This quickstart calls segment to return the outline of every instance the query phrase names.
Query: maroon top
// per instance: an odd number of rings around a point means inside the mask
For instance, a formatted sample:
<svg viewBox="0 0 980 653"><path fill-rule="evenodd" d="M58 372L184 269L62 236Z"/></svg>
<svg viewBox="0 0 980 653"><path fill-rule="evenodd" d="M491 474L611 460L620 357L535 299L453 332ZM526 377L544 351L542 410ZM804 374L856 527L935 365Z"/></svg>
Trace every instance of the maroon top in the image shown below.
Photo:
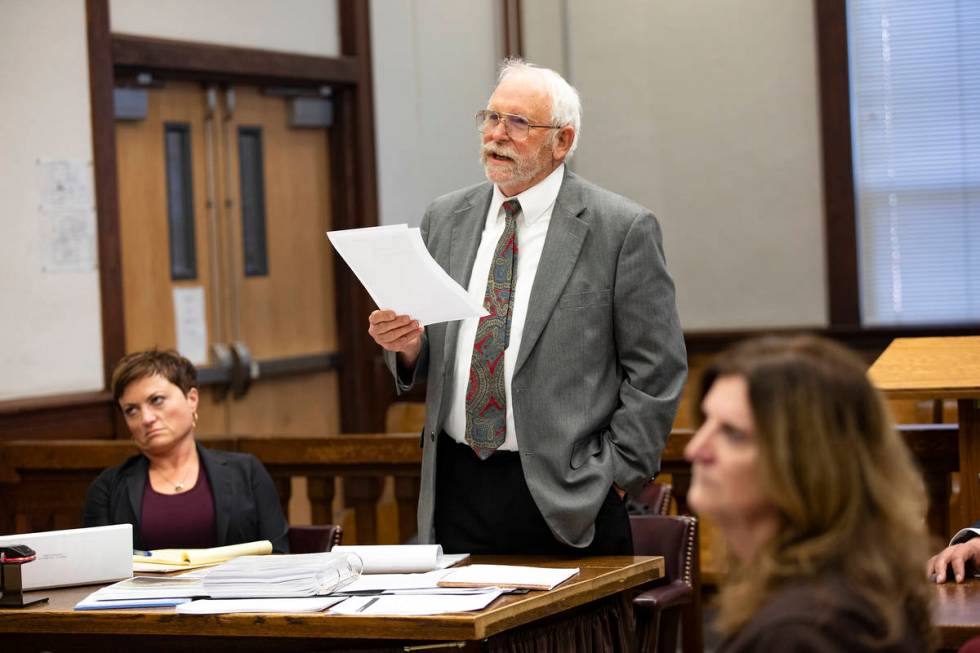
<svg viewBox="0 0 980 653"><path fill-rule="evenodd" d="M159 493L152 489L148 473L143 497L140 533L144 547L149 550L167 548L208 548L216 545L215 511L212 490L206 473L202 464L195 486L186 492L169 495Z"/></svg>

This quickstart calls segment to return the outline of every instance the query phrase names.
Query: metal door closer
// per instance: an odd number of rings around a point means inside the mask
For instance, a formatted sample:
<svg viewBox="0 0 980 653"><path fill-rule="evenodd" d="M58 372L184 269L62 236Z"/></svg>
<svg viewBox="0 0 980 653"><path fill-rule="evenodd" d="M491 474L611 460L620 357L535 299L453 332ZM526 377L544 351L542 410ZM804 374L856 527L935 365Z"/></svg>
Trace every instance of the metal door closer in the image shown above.
<svg viewBox="0 0 980 653"><path fill-rule="evenodd" d="M0 595L0 608L19 608L47 601L49 597L42 597L35 594L27 594L23 593L22 570L22 565L36 560L36 552L26 545L0 545L0 586L2 586L2 595Z"/></svg>

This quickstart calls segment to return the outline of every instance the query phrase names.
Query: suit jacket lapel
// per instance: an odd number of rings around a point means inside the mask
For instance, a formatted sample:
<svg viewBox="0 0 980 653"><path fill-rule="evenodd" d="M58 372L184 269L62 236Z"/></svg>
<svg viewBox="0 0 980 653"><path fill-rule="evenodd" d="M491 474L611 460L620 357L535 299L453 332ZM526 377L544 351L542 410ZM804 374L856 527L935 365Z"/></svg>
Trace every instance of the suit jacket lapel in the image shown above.
<svg viewBox="0 0 980 653"><path fill-rule="evenodd" d="M520 348L513 372L515 378L529 356L549 319L574 267L589 229L588 223L583 219L586 209L581 197L579 179L566 169L565 178L558 194L531 292Z"/></svg>
<svg viewBox="0 0 980 653"><path fill-rule="evenodd" d="M469 202L457 209L452 217L450 257L447 268L450 276L460 284L464 289L468 288L469 281L484 227L488 209L492 196L492 185L488 184L477 189L469 198ZM448 322L446 330L444 359L448 364L453 365L458 336L459 320ZM447 263L440 260L441 265Z"/></svg>
<svg viewBox="0 0 980 653"><path fill-rule="evenodd" d="M234 497L234 491L231 478L227 472L226 461L220 458L207 449L197 444L199 459L211 485L214 503L215 517L216 546L224 546L228 539L229 517Z"/></svg>

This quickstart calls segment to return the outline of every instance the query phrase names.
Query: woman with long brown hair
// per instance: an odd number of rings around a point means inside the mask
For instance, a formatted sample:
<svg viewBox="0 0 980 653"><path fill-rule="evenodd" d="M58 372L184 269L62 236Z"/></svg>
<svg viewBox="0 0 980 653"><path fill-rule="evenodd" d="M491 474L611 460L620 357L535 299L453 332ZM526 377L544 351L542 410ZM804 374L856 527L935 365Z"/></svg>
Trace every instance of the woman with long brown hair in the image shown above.
<svg viewBox="0 0 980 653"><path fill-rule="evenodd" d="M717 627L726 638L720 651L923 651L930 644L929 587L921 569L929 547L924 517L927 503L923 482L903 441L893 428L883 397L868 383L862 362L841 346L814 336L764 338L746 341L723 353L703 374L700 391L702 424L684 452L694 470L688 501L695 510L716 520L733 556L732 569L720 593Z"/></svg>

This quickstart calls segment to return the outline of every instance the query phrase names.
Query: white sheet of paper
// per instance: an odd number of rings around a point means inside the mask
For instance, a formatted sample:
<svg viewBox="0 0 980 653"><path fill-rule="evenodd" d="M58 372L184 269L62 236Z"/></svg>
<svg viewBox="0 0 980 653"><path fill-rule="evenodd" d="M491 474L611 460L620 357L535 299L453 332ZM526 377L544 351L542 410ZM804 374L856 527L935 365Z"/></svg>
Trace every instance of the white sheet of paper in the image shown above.
<svg viewBox="0 0 980 653"><path fill-rule="evenodd" d="M137 576L100 588L81 601L85 603L97 601L151 599L197 597L205 595L202 579L178 576L164 577L150 577Z"/></svg>
<svg viewBox="0 0 980 653"><path fill-rule="evenodd" d="M40 215L41 222L40 226L41 236L40 240L41 268L44 273L63 272L81 272L92 271L97 268L97 248L95 211L91 208L59 207L42 207Z"/></svg>
<svg viewBox="0 0 980 653"><path fill-rule="evenodd" d="M440 586L449 586L454 583L472 586L529 587L540 589L551 589L579 573L579 568L550 568L526 566L475 564L450 570L440 581Z"/></svg>
<svg viewBox="0 0 980 653"><path fill-rule="evenodd" d="M133 561L133 572L144 574L166 573L178 571L185 571L189 569L201 569L206 570L215 566L220 563L211 563L203 565L182 565L149 563L141 563Z"/></svg>
<svg viewBox="0 0 980 653"><path fill-rule="evenodd" d="M44 210L75 208L95 209L92 161L88 160L70 159L37 159L40 181L40 204Z"/></svg>
<svg viewBox="0 0 980 653"><path fill-rule="evenodd" d="M487 588L486 592L471 594L429 594L387 595L371 597L351 597L330 609L331 614L360 615L430 615L472 611L483 609L504 592L498 588Z"/></svg>
<svg viewBox="0 0 980 653"><path fill-rule="evenodd" d="M341 588L340 593L392 590L409 590L435 588L438 582L447 572L446 570L437 570L423 573L378 574L363 575L351 583Z"/></svg>
<svg viewBox="0 0 980 653"><path fill-rule="evenodd" d="M177 612L183 614L261 613L305 613L320 612L344 599L337 597L311 597L309 598L286 598L198 600L176 606Z"/></svg>
<svg viewBox="0 0 980 653"><path fill-rule="evenodd" d="M363 574L400 574L426 572L450 567L468 558L470 554L444 554L441 545L365 545L335 546L331 551L339 553L353 553L363 561Z"/></svg>
<svg viewBox="0 0 980 653"><path fill-rule="evenodd" d="M408 315L425 325L487 315L487 311L470 297L464 288L447 274L431 256L425 247L419 230L403 224L326 232L330 242L356 275L379 308L395 310L398 314Z"/></svg>
<svg viewBox="0 0 980 653"><path fill-rule="evenodd" d="M193 287L173 287L173 295L174 313L177 350L192 362L199 365L208 363L207 340L207 331L204 288L200 286Z"/></svg>

